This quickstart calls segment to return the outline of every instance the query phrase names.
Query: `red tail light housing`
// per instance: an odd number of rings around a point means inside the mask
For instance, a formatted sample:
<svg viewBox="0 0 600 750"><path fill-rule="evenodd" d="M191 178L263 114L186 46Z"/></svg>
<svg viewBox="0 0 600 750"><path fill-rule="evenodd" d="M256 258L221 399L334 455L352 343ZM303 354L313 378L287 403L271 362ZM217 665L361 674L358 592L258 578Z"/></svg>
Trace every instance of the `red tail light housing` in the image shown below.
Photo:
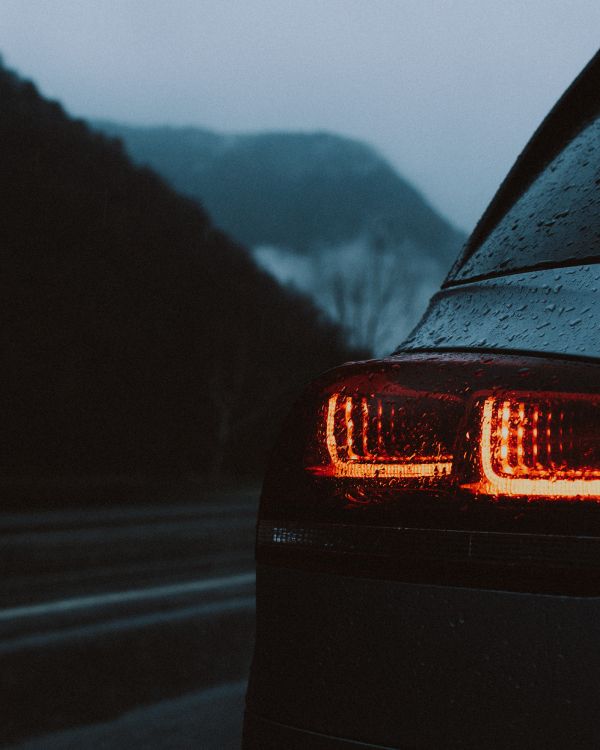
<svg viewBox="0 0 600 750"><path fill-rule="evenodd" d="M564 499L600 501L600 415L598 398L591 394L549 393L524 393L512 392L499 397L491 396L485 400L481 409L480 452L481 479L473 490L496 496L554 500Z"/></svg>
<svg viewBox="0 0 600 750"><path fill-rule="evenodd" d="M453 557L441 551L460 538L467 545L463 551L473 562L473 543L498 544L498 533L514 552L516 535L552 538L600 538L600 365L507 355L490 357L478 354L419 354L342 366L310 385L285 425L263 489L258 539L259 559L275 547L302 548L330 556L337 550L348 556L384 557L373 529L410 537L415 561L422 557L417 548L428 533L427 560L439 554L448 562ZM514 567L516 558L509 551L499 559ZM546 544L541 558L547 561L550 549ZM372 548L363 542L371 534Z"/></svg>
<svg viewBox="0 0 600 750"><path fill-rule="evenodd" d="M448 429L453 421L452 400L440 394L426 393L395 387L391 384L380 392L361 393L360 380L356 391L347 393L339 391L329 396L323 412L323 423L319 430L325 434L326 461L306 469L318 476L342 477L360 479L436 480L448 476L452 469L452 436Z"/></svg>
<svg viewBox="0 0 600 750"><path fill-rule="evenodd" d="M595 393L594 367L511 357L484 358L465 355L446 355L363 363L340 369L304 407L312 424L304 434L303 470L318 479L329 479L331 488L390 488L391 494L416 487L432 490L461 489L474 496L495 499L600 501L600 396Z"/></svg>

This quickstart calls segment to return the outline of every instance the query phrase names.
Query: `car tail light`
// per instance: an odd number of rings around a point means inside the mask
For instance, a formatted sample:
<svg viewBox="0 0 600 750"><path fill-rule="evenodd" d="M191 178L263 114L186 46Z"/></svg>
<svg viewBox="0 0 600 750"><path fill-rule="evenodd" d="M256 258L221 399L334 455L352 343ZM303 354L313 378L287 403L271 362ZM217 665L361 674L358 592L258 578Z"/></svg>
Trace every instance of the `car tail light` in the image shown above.
<svg viewBox="0 0 600 750"><path fill-rule="evenodd" d="M325 433L326 463L306 468L316 475L360 479L395 479L435 481L448 476L452 469L452 449L453 437L449 428L452 423L452 415L444 396L390 387L387 393L361 393L347 394L337 391L328 397L324 408L322 429Z"/></svg>
<svg viewBox="0 0 600 750"><path fill-rule="evenodd" d="M416 562L435 559L444 561L444 576L457 563L519 565L550 564L561 567L581 557L583 546L571 559L558 552L565 539L599 539L598 568L600 572L600 365L510 356L487 357L475 354L419 355L347 365L327 374L311 385L288 419L265 482L261 504L258 540L259 559L268 560L288 550L317 553L321 559L364 557L362 571L371 569L365 560L402 557ZM588 540L585 555L597 548ZM526 546L536 537L535 553Z"/></svg>
<svg viewBox="0 0 600 750"><path fill-rule="evenodd" d="M335 480L353 480L340 486L357 489L388 486L393 491L416 487L440 490L453 488L493 499L600 500L600 396L595 394L589 366L577 366L502 357L493 360L454 355L445 357L409 357L400 362L391 361L350 367L340 379L326 385L317 398L314 424L305 435L304 471L316 478ZM536 381L537 389L506 389L506 385ZM577 385L588 392L571 392ZM564 391L555 390L560 380Z"/></svg>
<svg viewBox="0 0 600 750"><path fill-rule="evenodd" d="M483 493L506 497L587 500L600 500L600 445L599 400L592 395L529 393L515 392L485 399L481 411L480 450L481 454L481 480L472 489Z"/></svg>

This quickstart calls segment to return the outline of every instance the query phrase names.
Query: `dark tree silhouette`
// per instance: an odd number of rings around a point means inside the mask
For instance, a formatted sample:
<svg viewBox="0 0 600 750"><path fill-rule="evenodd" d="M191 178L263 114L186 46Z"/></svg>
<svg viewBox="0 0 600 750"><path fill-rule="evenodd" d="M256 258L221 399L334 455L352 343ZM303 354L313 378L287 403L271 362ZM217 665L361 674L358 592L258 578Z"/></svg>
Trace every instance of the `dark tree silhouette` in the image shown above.
<svg viewBox="0 0 600 750"><path fill-rule="evenodd" d="M44 100L33 86L0 66L0 249L3 310L1 327L3 416L0 467L4 475L145 472L247 475L259 472L283 411L302 384L319 371L351 357L339 329L325 322L306 298L288 293L257 268L246 251L214 228L199 204L175 194L153 172L132 165L118 142L93 132L82 122L69 118L58 104Z"/></svg>

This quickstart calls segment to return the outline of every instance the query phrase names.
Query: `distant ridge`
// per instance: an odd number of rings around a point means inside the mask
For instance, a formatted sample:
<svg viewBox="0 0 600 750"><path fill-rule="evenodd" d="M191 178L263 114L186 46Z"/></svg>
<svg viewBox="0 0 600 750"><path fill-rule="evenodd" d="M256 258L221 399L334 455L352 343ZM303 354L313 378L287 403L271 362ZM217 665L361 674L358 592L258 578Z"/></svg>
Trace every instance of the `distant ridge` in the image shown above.
<svg viewBox="0 0 600 750"><path fill-rule="evenodd" d="M327 245L336 245L354 240L371 229L376 222L386 222L392 227L396 242L410 242L448 268L465 239L464 235L436 212L419 192L404 179L372 148L365 143L325 132L307 133L270 132L245 135L224 135L200 128L142 127L96 122L96 126L112 136L120 138L134 161L152 166L177 190L202 202L218 225L246 246L272 245L300 252L309 252Z"/></svg>
<svg viewBox="0 0 600 750"><path fill-rule="evenodd" d="M325 132L307 133L270 132L244 135L223 135L206 129L187 127L142 127L101 122L94 125L122 142L136 163L153 167L179 192L202 202L219 226L252 250L256 260L279 280L311 295L326 313L344 327L352 344L381 353L389 352L407 335L454 261L467 236L441 217L417 190L368 144Z"/></svg>

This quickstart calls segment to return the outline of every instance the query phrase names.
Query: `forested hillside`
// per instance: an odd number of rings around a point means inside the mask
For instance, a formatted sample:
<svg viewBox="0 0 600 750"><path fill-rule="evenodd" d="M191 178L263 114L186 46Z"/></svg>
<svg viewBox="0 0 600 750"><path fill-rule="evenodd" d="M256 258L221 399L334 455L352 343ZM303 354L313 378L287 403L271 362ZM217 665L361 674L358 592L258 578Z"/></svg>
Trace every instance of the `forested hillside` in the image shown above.
<svg viewBox="0 0 600 750"><path fill-rule="evenodd" d="M372 228L374 221L385 219L393 225L394 239L398 242L409 241L424 249L428 255L450 263L464 237L436 212L417 191L404 179L373 149L364 143L328 133L261 133L249 135L223 135L196 128L156 127L134 127L101 122L97 125L109 134L121 138L134 161L152 166L182 193L201 200L218 226L249 247L268 244L303 252L317 250L321 247L350 241Z"/></svg>
<svg viewBox="0 0 600 750"><path fill-rule="evenodd" d="M277 278L310 294L316 302L346 329L350 341L385 352L397 345L422 312L427 300L447 273L466 237L435 211L425 198L368 144L327 133L261 133L246 135L224 135L196 128L122 126L111 123L97 123L102 130L121 139L135 162L152 166L179 191L202 201L218 225L254 251L255 258Z"/></svg>
<svg viewBox="0 0 600 750"><path fill-rule="evenodd" d="M238 476L259 472L280 417L301 384L318 372L351 357L338 329L326 322L307 298L289 293L256 267L247 251L216 229L198 203L178 195L150 170L132 164L119 144L67 116L59 104L44 100L33 85L0 66L0 251L2 259L2 433L0 467L4 476L117 472L232 474Z"/></svg>

